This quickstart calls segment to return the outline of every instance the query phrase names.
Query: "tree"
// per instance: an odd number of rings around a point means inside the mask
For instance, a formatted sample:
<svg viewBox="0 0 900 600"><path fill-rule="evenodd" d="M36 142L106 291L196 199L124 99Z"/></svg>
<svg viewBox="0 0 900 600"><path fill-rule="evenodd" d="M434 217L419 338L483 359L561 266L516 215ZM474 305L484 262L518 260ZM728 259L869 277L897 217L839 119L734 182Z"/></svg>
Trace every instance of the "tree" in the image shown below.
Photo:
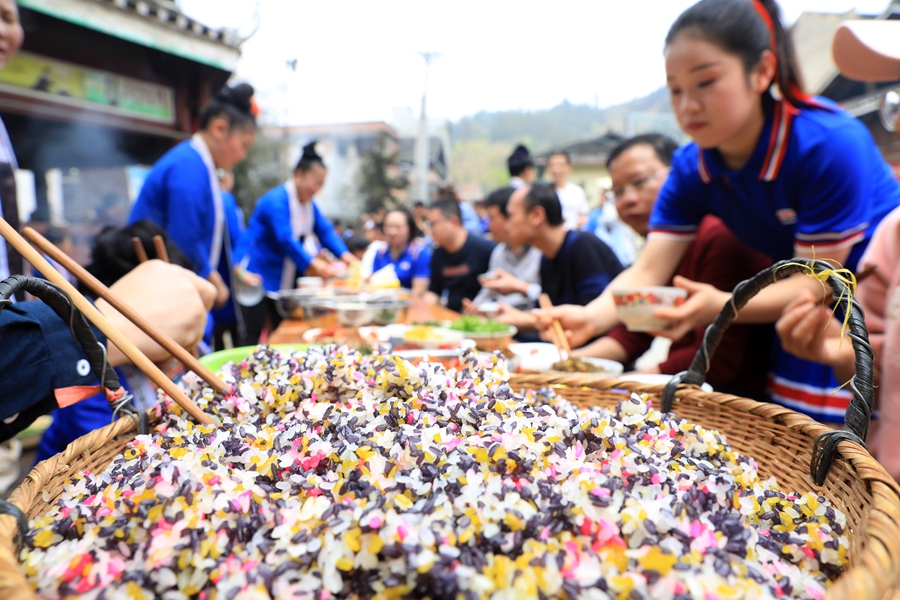
<svg viewBox="0 0 900 600"><path fill-rule="evenodd" d="M367 151L363 153L359 173L359 184L358 189L362 197L366 199L367 206L381 202L387 206L397 205L396 191L407 189L409 181L405 174L401 172L399 167L400 159L399 149L390 148L388 136L383 132L378 134L372 147Z"/></svg>
<svg viewBox="0 0 900 600"><path fill-rule="evenodd" d="M289 143L286 137L279 136L271 137L260 134L249 151L245 160L238 164L234 169L235 186L233 192L239 205L249 220L258 198L271 189L285 182L290 172L290 167L286 162L287 151Z"/></svg>

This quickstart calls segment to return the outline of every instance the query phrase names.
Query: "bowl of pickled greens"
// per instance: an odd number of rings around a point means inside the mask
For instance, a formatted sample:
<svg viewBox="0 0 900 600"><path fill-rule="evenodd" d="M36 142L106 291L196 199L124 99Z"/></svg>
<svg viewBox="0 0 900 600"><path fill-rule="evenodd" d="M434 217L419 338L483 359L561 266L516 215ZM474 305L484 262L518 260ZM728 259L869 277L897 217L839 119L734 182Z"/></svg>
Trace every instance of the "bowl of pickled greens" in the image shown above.
<svg viewBox="0 0 900 600"><path fill-rule="evenodd" d="M506 350L513 337L518 333L517 328L494 320L476 316L465 315L449 325L450 329L463 332L466 338L474 340L478 350L489 352L497 350Z"/></svg>

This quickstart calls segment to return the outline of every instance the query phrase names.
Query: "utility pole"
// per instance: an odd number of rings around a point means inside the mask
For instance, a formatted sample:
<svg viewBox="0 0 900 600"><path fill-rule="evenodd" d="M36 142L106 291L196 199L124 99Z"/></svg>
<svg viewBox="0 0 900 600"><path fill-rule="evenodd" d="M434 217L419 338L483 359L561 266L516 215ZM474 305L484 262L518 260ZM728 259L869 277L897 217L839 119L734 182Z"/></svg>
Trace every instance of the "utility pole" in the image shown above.
<svg viewBox="0 0 900 600"><path fill-rule="evenodd" d="M440 53L432 52L418 52L425 61L425 83L423 93L416 151L417 193L417 199L428 204L430 199L429 194L428 177L430 161L430 148L426 106L428 86L428 70L432 61L440 56Z"/></svg>

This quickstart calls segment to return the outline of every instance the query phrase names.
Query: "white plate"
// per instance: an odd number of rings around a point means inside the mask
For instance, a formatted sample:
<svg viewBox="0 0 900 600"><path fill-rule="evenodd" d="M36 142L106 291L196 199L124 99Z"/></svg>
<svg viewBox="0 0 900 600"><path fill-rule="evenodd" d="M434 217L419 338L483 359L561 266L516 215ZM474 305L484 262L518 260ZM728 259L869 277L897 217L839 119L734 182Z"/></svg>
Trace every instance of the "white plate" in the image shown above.
<svg viewBox="0 0 900 600"><path fill-rule="evenodd" d="M627 374L619 376L618 379L624 381L631 381L651 385L665 385L674 376L665 374L635 374ZM715 390L707 383L701 384L701 389L706 392L712 392Z"/></svg>
<svg viewBox="0 0 900 600"><path fill-rule="evenodd" d="M617 378L621 379L620 375L624 372L624 366L619 362L607 359L588 357L581 357L581 360L590 364L597 368L602 370L602 372L590 373L582 373L586 375L607 375L612 378ZM551 370L552 373L563 373L569 375L576 374L562 371Z"/></svg>
<svg viewBox="0 0 900 600"><path fill-rule="evenodd" d="M388 339L381 340L381 332L377 330L384 329L379 327L359 327L358 332L360 336L365 341L370 344L388 343ZM309 344L316 344L320 343L316 338L322 333L322 328L311 328L302 334L302 342Z"/></svg>
<svg viewBox="0 0 900 600"><path fill-rule="evenodd" d="M443 347L451 347L460 345L466 336L463 332L444 328L434 327L430 330L433 337L427 340L412 340L407 338L411 330L407 330L402 338L404 345L425 349L437 349Z"/></svg>

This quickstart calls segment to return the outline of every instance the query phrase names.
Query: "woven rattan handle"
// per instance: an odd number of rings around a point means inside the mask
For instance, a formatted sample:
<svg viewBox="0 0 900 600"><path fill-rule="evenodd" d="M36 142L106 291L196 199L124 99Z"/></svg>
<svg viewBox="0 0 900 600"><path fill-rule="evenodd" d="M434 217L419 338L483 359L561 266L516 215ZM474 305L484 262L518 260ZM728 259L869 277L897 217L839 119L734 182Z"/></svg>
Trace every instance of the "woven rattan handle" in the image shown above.
<svg viewBox="0 0 900 600"><path fill-rule="evenodd" d="M115 370L107 367L105 351L98 341L83 315L73 305L70 297L64 290L45 280L19 275L15 275L0 282L0 311L9 305L11 297L18 291L25 291L42 300L62 319L69 324L73 336L81 346L95 374L103 378L102 385L113 392L121 387Z"/></svg>
<svg viewBox="0 0 900 600"><path fill-rule="evenodd" d="M29 529L29 522L27 517L21 509L15 505L7 501L0 499L0 515L9 515L16 519L18 529L17 544L17 550L21 550L24 546L24 539Z"/></svg>
<svg viewBox="0 0 900 600"><path fill-rule="evenodd" d="M735 288L731 300L705 332L703 341L688 371L678 374L665 386L662 397L662 410L667 412L671 410L678 385L682 383L700 385L704 382L711 358L718 346L724 333L750 299L767 286L797 273L809 273L810 268L817 274L827 273L827 283L831 287L834 299L849 315L849 334L855 353L856 372L848 385L853 397L845 415L844 429L821 434L816 440L811 463L810 473L819 486L823 483L837 451L837 445L842 440L851 440L865 447L873 406L874 352L869 343L862 309L847 289L845 284L833 272L833 268L828 262L808 259L795 258L779 262L751 278L740 283Z"/></svg>

